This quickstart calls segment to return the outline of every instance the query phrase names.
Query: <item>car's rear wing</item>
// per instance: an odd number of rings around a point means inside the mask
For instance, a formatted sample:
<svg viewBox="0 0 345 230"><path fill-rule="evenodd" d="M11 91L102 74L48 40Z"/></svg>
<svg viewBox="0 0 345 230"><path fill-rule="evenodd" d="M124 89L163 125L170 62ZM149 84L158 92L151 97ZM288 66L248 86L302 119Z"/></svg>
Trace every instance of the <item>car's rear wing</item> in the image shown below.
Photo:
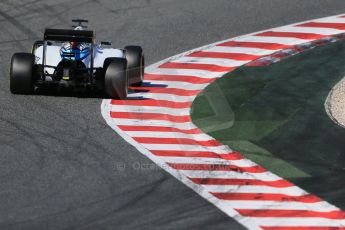
<svg viewBox="0 0 345 230"><path fill-rule="evenodd" d="M46 29L44 35L44 40L59 41L70 41L79 42L92 43L93 41L94 35L93 31L79 30L59 29Z"/></svg>
<svg viewBox="0 0 345 230"><path fill-rule="evenodd" d="M43 52L42 65L43 66L42 71L42 76L46 75L45 74L45 67L50 67L45 65L46 57L46 53L47 41L51 41L72 42L76 42L93 43L90 47L91 51L90 60L90 75L93 74L94 56L94 35L93 31L80 30L58 29L45 29L44 36Z"/></svg>

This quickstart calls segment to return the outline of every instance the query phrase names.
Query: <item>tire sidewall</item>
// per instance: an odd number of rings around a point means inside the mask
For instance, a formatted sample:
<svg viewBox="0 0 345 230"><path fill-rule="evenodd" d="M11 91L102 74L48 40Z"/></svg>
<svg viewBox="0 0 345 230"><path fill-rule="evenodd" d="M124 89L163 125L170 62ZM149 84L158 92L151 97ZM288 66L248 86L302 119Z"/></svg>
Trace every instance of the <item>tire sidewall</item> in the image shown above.
<svg viewBox="0 0 345 230"><path fill-rule="evenodd" d="M125 47L126 53L126 57L128 64L128 72L129 84L132 85L138 85L142 84L144 75L144 57L142 49L140 46L127 46Z"/></svg>
<svg viewBox="0 0 345 230"><path fill-rule="evenodd" d="M107 97L114 99L123 99L127 97L128 91L128 84L127 67L127 63L126 59L122 58L112 58L109 60L108 58L104 71L104 92Z"/></svg>
<svg viewBox="0 0 345 230"><path fill-rule="evenodd" d="M10 74L10 91L15 94L30 94L34 92L34 80L33 71L35 56L29 53L15 53L12 57L11 61Z"/></svg>

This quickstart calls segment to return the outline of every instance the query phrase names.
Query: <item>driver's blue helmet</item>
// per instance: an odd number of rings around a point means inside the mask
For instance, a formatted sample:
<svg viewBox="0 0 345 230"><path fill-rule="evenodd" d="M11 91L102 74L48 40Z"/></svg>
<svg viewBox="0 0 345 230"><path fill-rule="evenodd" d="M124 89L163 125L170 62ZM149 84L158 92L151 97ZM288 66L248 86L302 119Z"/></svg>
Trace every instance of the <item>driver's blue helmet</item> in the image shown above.
<svg viewBox="0 0 345 230"><path fill-rule="evenodd" d="M83 60L89 56L90 52L90 45L88 45L85 43L81 43L73 41L69 42L67 42L63 44L60 50L60 54L62 59L69 60ZM82 30L82 27L76 27L75 30Z"/></svg>

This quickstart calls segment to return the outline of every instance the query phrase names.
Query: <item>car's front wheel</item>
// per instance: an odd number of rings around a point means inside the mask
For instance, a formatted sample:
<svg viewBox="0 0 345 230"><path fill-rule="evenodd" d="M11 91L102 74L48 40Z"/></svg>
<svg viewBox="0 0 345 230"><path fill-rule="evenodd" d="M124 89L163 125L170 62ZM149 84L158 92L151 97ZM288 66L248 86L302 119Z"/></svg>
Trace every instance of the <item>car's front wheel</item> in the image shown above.
<svg viewBox="0 0 345 230"><path fill-rule="evenodd" d="M127 63L126 59L122 58L107 58L104 62L104 92L107 97L114 99L123 99L127 97L128 89L127 67Z"/></svg>
<svg viewBox="0 0 345 230"><path fill-rule="evenodd" d="M34 66L35 56L29 53L15 53L12 57L11 61L10 74L10 91L14 94L32 94L34 91L34 79L33 70Z"/></svg>

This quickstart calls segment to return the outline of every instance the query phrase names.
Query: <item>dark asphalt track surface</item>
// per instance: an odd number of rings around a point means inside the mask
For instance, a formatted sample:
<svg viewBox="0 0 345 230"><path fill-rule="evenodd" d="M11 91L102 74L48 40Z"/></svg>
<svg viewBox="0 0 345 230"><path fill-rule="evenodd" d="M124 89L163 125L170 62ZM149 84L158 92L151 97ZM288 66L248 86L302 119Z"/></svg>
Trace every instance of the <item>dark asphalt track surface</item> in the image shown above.
<svg viewBox="0 0 345 230"><path fill-rule="evenodd" d="M14 52L29 51L34 40L41 39L45 27L65 28L70 26L70 19L78 17L90 19L90 27L95 29L99 39L112 40L115 47L122 47L128 44L138 44L144 47L147 63L151 64L162 59L187 50L234 36L304 20L326 16L345 12L345 1L341 0L194 0L135 0L131 1L97 0L90 1L74 0L0 0L0 67L0 229L201 229L242 229L242 227L161 169L152 169L152 163L113 132L105 123L100 112L101 99L65 95L59 96L25 96L11 95L9 91L9 64L11 56ZM138 166L151 167L151 169L138 169Z"/></svg>

